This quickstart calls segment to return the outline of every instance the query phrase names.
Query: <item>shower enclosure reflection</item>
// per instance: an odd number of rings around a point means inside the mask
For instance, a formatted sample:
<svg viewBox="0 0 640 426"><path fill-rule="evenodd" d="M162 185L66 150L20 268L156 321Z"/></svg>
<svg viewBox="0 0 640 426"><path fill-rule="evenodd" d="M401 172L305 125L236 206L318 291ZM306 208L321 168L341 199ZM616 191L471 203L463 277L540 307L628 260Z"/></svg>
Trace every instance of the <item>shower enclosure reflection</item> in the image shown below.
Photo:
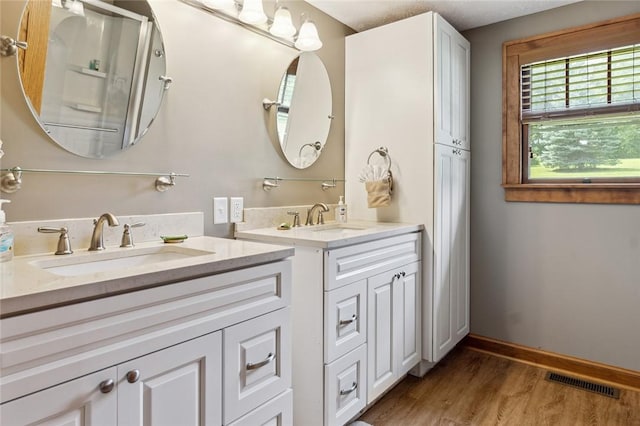
<svg viewBox="0 0 640 426"><path fill-rule="evenodd" d="M135 144L153 121L163 97L165 64L164 50L160 33L149 17L122 7L133 2L120 2L108 3L97 0L54 0L50 3L48 26L40 25L34 31L43 31L48 27L46 49L38 54L46 56L40 106L36 100L38 94L26 84L27 67L21 68L21 79L33 111L48 134L65 149L84 157L99 158L111 155ZM28 5L23 18L23 25L31 18ZM46 11L40 18L42 23L46 23Z"/></svg>

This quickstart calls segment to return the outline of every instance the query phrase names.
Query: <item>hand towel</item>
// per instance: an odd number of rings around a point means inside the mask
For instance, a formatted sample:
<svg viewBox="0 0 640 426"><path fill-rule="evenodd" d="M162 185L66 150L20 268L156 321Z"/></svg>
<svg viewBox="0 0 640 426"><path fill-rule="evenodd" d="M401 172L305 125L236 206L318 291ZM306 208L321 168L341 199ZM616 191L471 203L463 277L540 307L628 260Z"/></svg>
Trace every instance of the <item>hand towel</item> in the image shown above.
<svg viewBox="0 0 640 426"><path fill-rule="evenodd" d="M391 185L390 178L386 178L378 181L365 182L365 186L367 193L367 197L368 207L371 208L385 207L390 205L391 201Z"/></svg>

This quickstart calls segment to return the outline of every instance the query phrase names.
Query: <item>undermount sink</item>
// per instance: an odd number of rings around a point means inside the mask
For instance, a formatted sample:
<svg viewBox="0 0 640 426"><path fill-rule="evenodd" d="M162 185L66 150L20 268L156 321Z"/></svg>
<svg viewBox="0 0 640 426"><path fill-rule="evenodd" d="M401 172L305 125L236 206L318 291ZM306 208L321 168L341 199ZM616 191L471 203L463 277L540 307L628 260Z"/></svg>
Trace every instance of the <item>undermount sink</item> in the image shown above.
<svg viewBox="0 0 640 426"><path fill-rule="evenodd" d="M154 247L116 249L97 252L89 252L50 259L31 262L32 265L61 276L76 276L102 272L121 270L128 268L153 264L205 255L215 254L212 252L176 246L156 246Z"/></svg>
<svg viewBox="0 0 640 426"><path fill-rule="evenodd" d="M348 224L344 223L335 223L333 224L321 225L313 226L312 231L315 232L325 231L334 232L340 232L348 230L366 230L367 228L363 226L353 225Z"/></svg>

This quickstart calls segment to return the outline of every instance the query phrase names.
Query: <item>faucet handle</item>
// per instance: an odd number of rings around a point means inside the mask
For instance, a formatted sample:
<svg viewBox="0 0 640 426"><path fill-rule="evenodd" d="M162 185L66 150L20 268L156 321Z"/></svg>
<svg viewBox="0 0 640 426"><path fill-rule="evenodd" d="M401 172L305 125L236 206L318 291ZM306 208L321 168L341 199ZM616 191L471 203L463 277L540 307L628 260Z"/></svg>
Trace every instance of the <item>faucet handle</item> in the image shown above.
<svg viewBox="0 0 640 426"><path fill-rule="evenodd" d="M293 220L293 224L292 227L299 227L300 225L300 223L299 212L295 211L288 211L287 213L288 215L292 215L294 216Z"/></svg>
<svg viewBox="0 0 640 426"><path fill-rule="evenodd" d="M318 216L317 224L320 225L324 225L325 223L322 211L319 211Z"/></svg>
<svg viewBox="0 0 640 426"><path fill-rule="evenodd" d="M59 228L45 227L38 227L37 231L41 233L59 233L60 235L57 248L55 255L63 255L72 254L73 252L71 248L70 242L68 234L68 228L64 227Z"/></svg>
<svg viewBox="0 0 640 426"><path fill-rule="evenodd" d="M134 246L133 239L130 229L133 228L141 227L146 225L146 223L142 222L136 222L138 223L130 224L124 224L124 229L123 233L120 247L132 247Z"/></svg>

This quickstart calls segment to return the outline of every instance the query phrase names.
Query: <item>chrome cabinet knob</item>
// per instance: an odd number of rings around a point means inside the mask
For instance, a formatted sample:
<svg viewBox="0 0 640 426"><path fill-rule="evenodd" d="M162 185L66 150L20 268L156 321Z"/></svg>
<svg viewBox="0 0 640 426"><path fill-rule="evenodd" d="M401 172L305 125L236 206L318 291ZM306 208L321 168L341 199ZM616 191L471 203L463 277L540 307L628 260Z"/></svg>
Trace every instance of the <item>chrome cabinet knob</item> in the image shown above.
<svg viewBox="0 0 640 426"><path fill-rule="evenodd" d="M110 392L114 389L115 385L115 383L113 379L109 379L102 381L99 386L100 391L105 394Z"/></svg>
<svg viewBox="0 0 640 426"><path fill-rule="evenodd" d="M134 383L138 381L140 377L140 371L136 369L130 371L126 374L126 378L129 383Z"/></svg>

